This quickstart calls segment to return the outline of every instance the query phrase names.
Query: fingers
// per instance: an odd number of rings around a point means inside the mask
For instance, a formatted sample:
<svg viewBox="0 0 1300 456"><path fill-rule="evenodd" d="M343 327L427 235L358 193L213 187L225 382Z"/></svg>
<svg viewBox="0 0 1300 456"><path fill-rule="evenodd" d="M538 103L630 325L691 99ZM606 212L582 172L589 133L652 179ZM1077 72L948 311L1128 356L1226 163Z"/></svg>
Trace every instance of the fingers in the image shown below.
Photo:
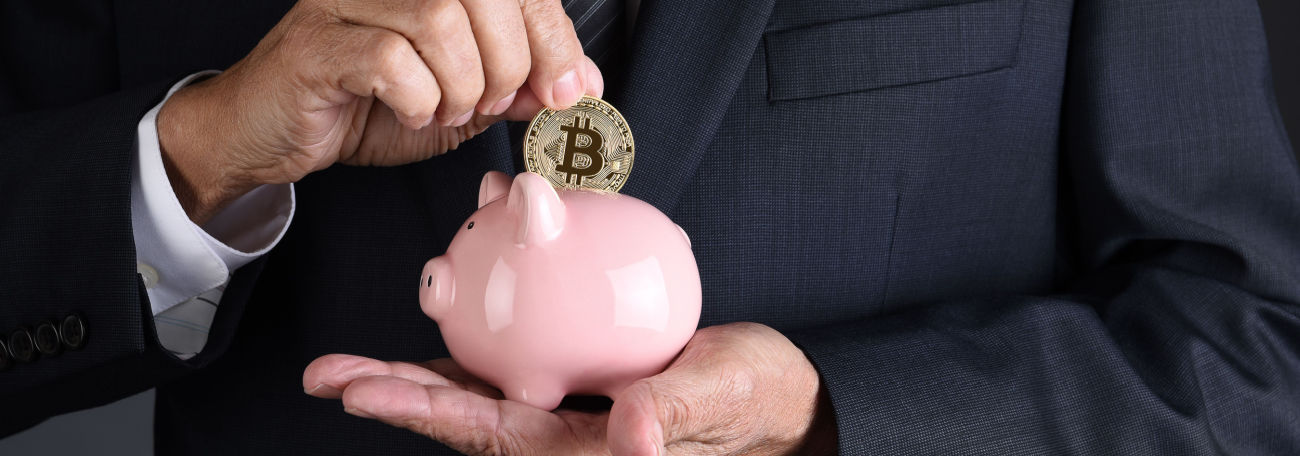
<svg viewBox="0 0 1300 456"><path fill-rule="evenodd" d="M361 417L377 419L391 425L402 427L438 440L463 453L476 455L515 454L586 454L602 444L599 434L576 434L565 421L557 415L516 402L494 400L464 390L433 385L423 385L407 379L380 376L361 378L353 381L343 393L344 411Z"/></svg>
<svg viewBox="0 0 1300 456"><path fill-rule="evenodd" d="M456 443L463 447L488 448L499 444L498 428L500 410L496 401L459 389L422 385L413 381L395 377L376 376L359 378L351 383L342 396L345 411L354 415L381 420L389 424L406 428L450 444Z"/></svg>
<svg viewBox="0 0 1300 456"><path fill-rule="evenodd" d="M424 366L450 380L460 383L477 383L482 381L465 370L451 358L439 358L423 363Z"/></svg>
<svg viewBox="0 0 1300 456"><path fill-rule="evenodd" d="M473 113L517 119L530 118L542 105L557 109L568 108L585 93L600 96L605 86L599 70L584 54L572 25L559 0L481 0L463 3L456 0L387 0L375 1L345 0L328 5L330 13L342 20L341 26L355 25L388 30L408 40L409 46L425 64L437 85L423 101L436 94L435 120L442 126L461 126L469 121ZM424 111L413 111L413 106L400 107L391 105L405 125L418 129L416 116ZM384 42L382 49L397 44Z"/></svg>
<svg viewBox="0 0 1300 456"><path fill-rule="evenodd" d="M457 126L466 124L484 91L484 77L483 64L466 9L456 0L386 0L380 1L346 0L337 2L331 13L348 23L390 30L405 38L437 79L441 93L441 103L436 110L437 120L441 126ZM494 14L505 14L501 11L490 11Z"/></svg>
<svg viewBox="0 0 1300 456"><path fill-rule="evenodd" d="M502 115L506 120L523 121L532 119L544 105L537 97L529 85L520 88L513 102ZM591 59L583 56L583 65L585 78L588 82L586 94L602 98L604 87L603 79L599 69Z"/></svg>
<svg viewBox="0 0 1300 456"><path fill-rule="evenodd" d="M537 97L529 86L525 85L519 89L513 102L502 115L506 119L516 121L524 121L531 120L543 108L543 104Z"/></svg>
<svg viewBox="0 0 1300 456"><path fill-rule="evenodd" d="M352 153L341 152L339 162L344 164L366 166L393 166L429 158L457 148L463 142L483 131L499 118L492 116L474 115L467 124L457 127L446 127L431 125L417 130L401 127L397 115L383 104L375 104L366 117L366 124L356 130L366 132L354 148L349 149Z"/></svg>
<svg viewBox="0 0 1300 456"><path fill-rule="evenodd" d="M448 379L422 366L401 362L388 362L357 356L341 354L333 354L320 357L307 366L303 376L303 387L308 394L323 398L339 398L350 382L358 378L373 376L391 376L408 380L424 385L435 385L448 386L453 385Z"/></svg>
<svg viewBox="0 0 1300 456"><path fill-rule="evenodd" d="M482 115L500 115L512 103L515 92L527 79L531 66L531 58L523 15L518 0L476 0L463 3L476 39L484 70L485 87L476 109Z"/></svg>
<svg viewBox="0 0 1300 456"><path fill-rule="evenodd" d="M541 103L553 109L567 108L576 102L587 89L586 72L582 63L583 51L571 21L565 13L560 2L556 0L522 0L523 14L527 32L533 67L528 79L530 87Z"/></svg>
<svg viewBox="0 0 1300 456"><path fill-rule="evenodd" d="M429 39L423 33L420 40L415 42L416 48L429 66L438 80L443 93L442 103L436 114L441 126L458 126L466 124L483 93L484 85L484 75L483 64L467 14L460 2L452 0L434 0L423 2L431 6L424 11L426 28L439 31L438 39Z"/></svg>
<svg viewBox="0 0 1300 456"><path fill-rule="evenodd" d="M442 96L441 90L433 75L416 52L402 36L385 29L341 24L329 24L311 38L330 43L325 45L330 51L319 56L318 68L335 87L356 96L379 98L395 112L399 121L415 130L430 123ZM330 100L337 103L345 100Z"/></svg>

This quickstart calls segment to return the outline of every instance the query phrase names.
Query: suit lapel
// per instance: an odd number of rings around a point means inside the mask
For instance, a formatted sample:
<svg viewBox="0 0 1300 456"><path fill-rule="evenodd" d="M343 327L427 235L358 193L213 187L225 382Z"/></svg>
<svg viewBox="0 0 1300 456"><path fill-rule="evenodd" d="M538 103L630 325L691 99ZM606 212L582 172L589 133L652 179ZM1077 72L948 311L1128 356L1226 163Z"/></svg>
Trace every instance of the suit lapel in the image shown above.
<svg viewBox="0 0 1300 456"><path fill-rule="evenodd" d="M631 175L622 192L646 201L669 214L692 178L724 115L760 40L775 0L647 0L642 3L623 87L612 98L631 126L636 146L636 155Z"/></svg>

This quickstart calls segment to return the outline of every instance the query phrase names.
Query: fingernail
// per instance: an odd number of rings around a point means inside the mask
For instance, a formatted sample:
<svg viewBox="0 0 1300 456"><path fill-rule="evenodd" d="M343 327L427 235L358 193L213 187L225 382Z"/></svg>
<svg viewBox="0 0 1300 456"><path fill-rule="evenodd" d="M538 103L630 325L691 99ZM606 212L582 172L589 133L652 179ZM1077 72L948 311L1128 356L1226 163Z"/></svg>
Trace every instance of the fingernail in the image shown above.
<svg viewBox="0 0 1300 456"><path fill-rule="evenodd" d="M332 397L341 396L342 392L326 384L319 384L309 390L305 390L305 394L321 397Z"/></svg>
<svg viewBox="0 0 1300 456"><path fill-rule="evenodd" d="M403 125L414 130L418 130L429 124L433 119L432 117L425 119L413 116L407 116L402 114L398 114L404 118Z"/></svg>
<svg viewBox="0 0 1300 456"><path fill-rule="evenodd" d="M510 106L513 102L517 94L517 90L500 100L490 108L488 114L495 116L504 113Z"/></svg>
<svg viewBox="0 0 1300 456"><path fill-rule="evenodd" d="M360 417L372 419L376 417L359 409L350 407L345 407L344 411L349 414Z"/></svg>
<svg viewBox="0 0 1300 456"><path fill-rule="evenodd" d="M575 71L571 70L562 75L555 83L553 87L552 97L557 106L554 108L561 108L568 107L577 102L581 95L578 77Z"/></svg>
<svg viewBox="0 0 1300 456"><path fill-rule="evenodd" d="M465 125L469 121L473 114L473 110L472 109L457 117L457 118L452 121L451 126L457 127Z"/></svg>

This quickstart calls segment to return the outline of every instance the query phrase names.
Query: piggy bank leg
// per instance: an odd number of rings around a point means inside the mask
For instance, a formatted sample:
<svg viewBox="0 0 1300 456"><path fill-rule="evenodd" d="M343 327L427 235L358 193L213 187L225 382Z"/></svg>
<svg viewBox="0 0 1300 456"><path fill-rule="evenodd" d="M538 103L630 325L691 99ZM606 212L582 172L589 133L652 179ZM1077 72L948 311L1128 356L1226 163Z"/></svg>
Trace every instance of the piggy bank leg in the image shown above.
<svg viewBox="0 0 1300 456"><path fill-rule="evenodd" d="M540 409L549 411L557 408L565 395L564 390L554 383L533 382L525 384L505 384L501 389L506 399L527 404Z"/></svg>

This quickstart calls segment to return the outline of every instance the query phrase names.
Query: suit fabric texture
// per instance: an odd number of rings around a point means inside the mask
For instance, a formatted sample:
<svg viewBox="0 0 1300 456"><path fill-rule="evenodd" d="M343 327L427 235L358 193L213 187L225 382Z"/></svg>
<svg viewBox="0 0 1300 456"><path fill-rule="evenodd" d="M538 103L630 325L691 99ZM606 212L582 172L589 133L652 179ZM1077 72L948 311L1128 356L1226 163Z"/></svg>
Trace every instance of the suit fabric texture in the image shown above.
<svg viewBox="0 0 1300 456"><path fill-rule="evenodd" d="M753 320L776 328L805 350L830 392L842 454L1298 454L1300 441L1300 177L1275 106L1259 12L1253 0L885 0L857 2L822 0L647 0L642 4L622 74L606 95L626 116L638 143L635 171L623 191L665 211L691 235L704 286L702 326ZM345 414L337 402L310 398L300 390L303 367L325 353L348 353L389 360L423 360L447 356L436 325L420 312L414 283L425 260L442 253L475 204L479 179L487 170L521 171L519 146L499 124L442 157L395 168L331 167L299 182L297 218L277 249L233 275L202 354L182 362L160 348L135 264L130 222L129 181L136 123L174 81L196 70L226 67L248 52L292 4L288 2L3 2L0 49L0 332L78 311L88 323L86 348L0 371L5 431L157 386L156 446L158 454L453 454L424 436Z"/></svg>

